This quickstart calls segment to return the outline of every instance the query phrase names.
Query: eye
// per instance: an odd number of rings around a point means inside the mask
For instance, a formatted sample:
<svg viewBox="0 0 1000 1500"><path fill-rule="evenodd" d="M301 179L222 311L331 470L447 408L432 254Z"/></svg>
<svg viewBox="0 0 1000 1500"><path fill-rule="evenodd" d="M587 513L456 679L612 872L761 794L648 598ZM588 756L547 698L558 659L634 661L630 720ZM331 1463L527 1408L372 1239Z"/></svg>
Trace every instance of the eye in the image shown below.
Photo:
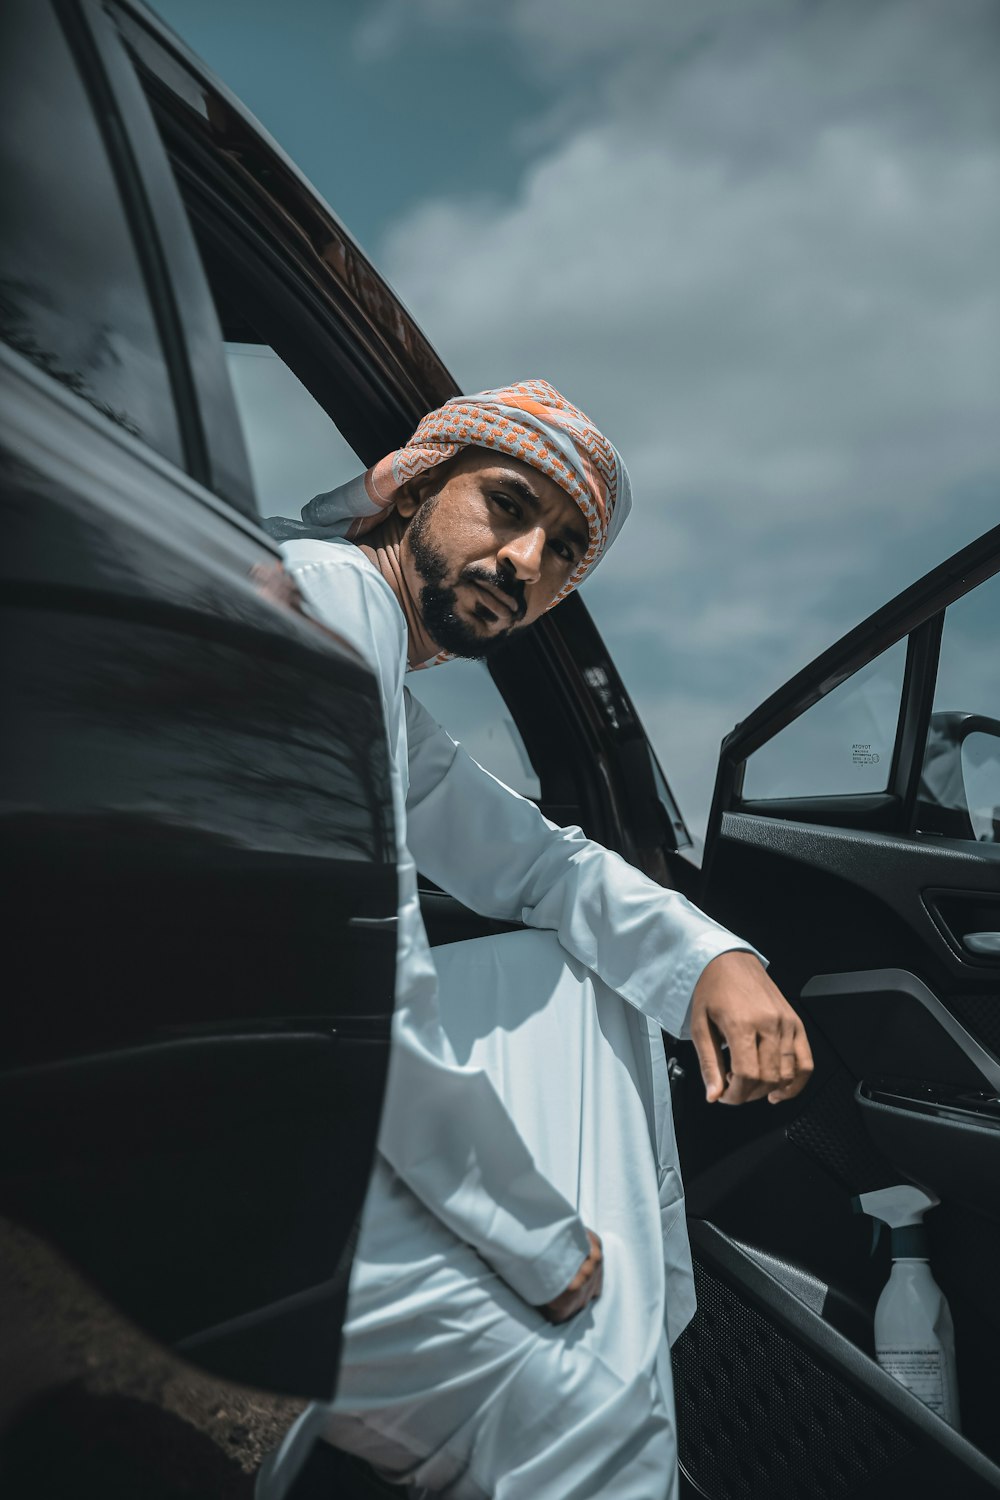
<svg viewBox="0 0 1000 1500"><path fill-rule="evenodd" d="M575 554L573 548L566 542L555 538L550 544L553 549L560 558L569 564L573 564L575 560Z"/></svg>
<svg viewBox="0 0 1000 1500"><path fill-rule="evenodd" d="M490 497L496 505L506 513L520 519L521 511L519 504L507 494L503 492L493 492Z"/></svg>

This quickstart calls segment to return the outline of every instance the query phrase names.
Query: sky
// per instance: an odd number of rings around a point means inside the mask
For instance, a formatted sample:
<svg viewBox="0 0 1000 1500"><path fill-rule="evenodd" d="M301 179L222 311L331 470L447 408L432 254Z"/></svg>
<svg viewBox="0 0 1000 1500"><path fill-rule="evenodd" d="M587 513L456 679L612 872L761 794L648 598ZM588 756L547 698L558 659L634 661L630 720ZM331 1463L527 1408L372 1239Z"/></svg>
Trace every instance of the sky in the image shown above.
<svg viewBox="0 0 1000 1500"><path fill-rule="evenodd" d="M155 8L236 92L291 155L386 275L466 391L542 375L587 410L625 455L635 500L625 531L583 592L635 701L690 825L703 829L721 737L812 656L940 560L1000 520L1000 5L992 0L530 0L156 0Z"/></svg>

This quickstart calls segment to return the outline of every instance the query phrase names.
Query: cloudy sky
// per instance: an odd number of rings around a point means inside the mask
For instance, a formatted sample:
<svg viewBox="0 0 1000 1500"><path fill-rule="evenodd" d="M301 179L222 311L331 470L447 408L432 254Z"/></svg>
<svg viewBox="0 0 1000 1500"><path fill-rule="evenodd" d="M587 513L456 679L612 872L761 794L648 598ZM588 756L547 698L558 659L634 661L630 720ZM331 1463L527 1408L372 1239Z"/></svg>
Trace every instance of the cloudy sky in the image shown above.
<svg viewBox="0 0 1000 1500"><path fill-rule="evenodd" d="M720 737L791 673L877 605L1000 518L1000 5L994 0L526 0L280 0L154 0L156 8L227 81L295 159L381 267L467 390L542 374L589 411L624 452L636 492L633 520L584 591L693 827L704 823Z"/></svg>

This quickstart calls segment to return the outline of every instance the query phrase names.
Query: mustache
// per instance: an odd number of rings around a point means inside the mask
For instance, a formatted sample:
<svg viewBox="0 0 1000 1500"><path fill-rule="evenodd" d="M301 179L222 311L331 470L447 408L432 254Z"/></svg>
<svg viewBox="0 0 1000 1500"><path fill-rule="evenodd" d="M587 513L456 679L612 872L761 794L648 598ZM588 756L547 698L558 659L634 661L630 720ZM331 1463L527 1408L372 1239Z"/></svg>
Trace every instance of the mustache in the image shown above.
<svg viewBox="0 0 1000 1500"><path fill-rule="evenodd" d="M514 576L500 572L493 572L485 568L472 566L462 571L459 582L475 582L486 583L496 588L510 598L514 607L513 622L519 621L526 611L525 587L522 581Z"/></svg>

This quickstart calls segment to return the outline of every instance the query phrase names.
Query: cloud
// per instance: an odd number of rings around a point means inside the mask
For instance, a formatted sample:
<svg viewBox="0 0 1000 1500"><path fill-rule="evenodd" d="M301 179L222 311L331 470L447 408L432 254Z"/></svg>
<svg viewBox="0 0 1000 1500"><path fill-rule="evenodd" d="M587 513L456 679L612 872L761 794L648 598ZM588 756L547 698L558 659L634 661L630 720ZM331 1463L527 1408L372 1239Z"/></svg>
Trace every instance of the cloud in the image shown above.
<svg viewBox="0 0 1000 1500"><path fill-rule="evenodd" d="M998 12L977 0L950 6L918 0L833 5L635 0L612 8L563 0L525 0L502 11L529 68L547 70L553 82L547 118L509 122L511 135L537 144L513 196L499 200L432 191L388 232L378 259L467 390L533 374L551 378L598 419L626 455L638 503L628 527L586 594L655 738L682 713L701 728L730 724L843 629L996 518L1000 488L1000 290L995 265L1000 233L1000 128L996 80ZM704 816L704 746L672 765L673 743L663 763L694 823ZM414 8L428 24L459 28L467 8L441 0Z"/></svg>
<svg viewBox="0 0 1000 1500"><path fill-rule="evenodd" d="M363 64L377 63L403 50L415 36L425 37L429 33L446 31L458 41L467 39L470 34L487 35L496 30L496 20L487 9L467 5L465 0L401 0L381 0L381 3L367 5L351 37L351 47L356 60Z"/></svg>

